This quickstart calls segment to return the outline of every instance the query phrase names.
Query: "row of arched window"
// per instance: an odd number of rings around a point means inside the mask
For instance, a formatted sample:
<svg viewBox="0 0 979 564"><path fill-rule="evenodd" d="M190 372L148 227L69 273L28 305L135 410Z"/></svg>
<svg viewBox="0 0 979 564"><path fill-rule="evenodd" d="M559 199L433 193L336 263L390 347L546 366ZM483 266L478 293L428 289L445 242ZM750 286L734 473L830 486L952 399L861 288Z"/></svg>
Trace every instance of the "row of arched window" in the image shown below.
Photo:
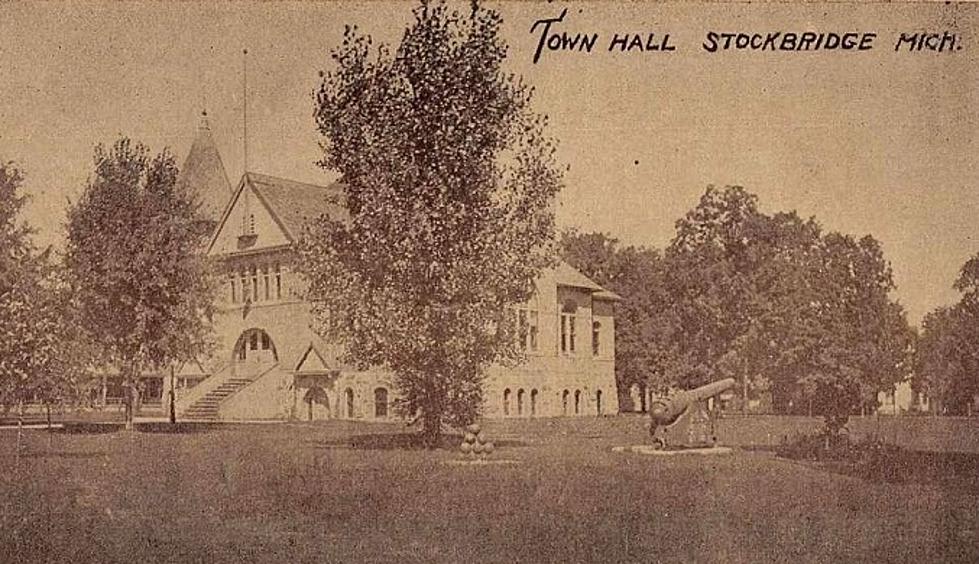
<svg viewBox="0 0 979 564"><path fill-rule="evenodd" d="M503 391L502 406L504 416L522 416L526 415L533 416L537 415L539 393L537 389L532 389L529 394L529 407L525 390L521 388L516 391L515 411L514 409L513 392L509 387ZM580 415L583 410L583 395L580 389L573 391L573 415ZM572 392L566 388L561 394L562 404L562 415L570 415ZM603 390L597 390L595 394L595 404L596 414L600 416L603 412Z"/></svg>
<svg viewBox="0 0 979 564"><path fill-rule="evenodd" d="M377 387L373 393L373 414L375 418L387 418L389 414L389 394L387 389L383 387ZM356 409L355 411L356 396L354 390L348 387L344 391L343 417L347 419L351 419L355 417ZM306 401L310 403L320 396L308 392L306 396ZM323 400L315 400L329 405L329 400L326 396L325 392L322 392Z"/></svg>
<svg viewBox="0 0 979 564"><path fill-rule="evenodd" d="M228 274L230 289L231 303L237 303L281 300L283 295L283 270L279 263L260 265L253 264L230 270Z"/></svg>

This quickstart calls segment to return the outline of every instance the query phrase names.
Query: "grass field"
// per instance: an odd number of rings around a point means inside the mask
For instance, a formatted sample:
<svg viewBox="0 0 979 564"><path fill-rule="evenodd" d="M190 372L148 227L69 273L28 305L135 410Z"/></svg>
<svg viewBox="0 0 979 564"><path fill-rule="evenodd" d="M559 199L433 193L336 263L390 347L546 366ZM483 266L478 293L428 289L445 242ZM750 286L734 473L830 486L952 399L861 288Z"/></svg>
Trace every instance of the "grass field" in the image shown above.
<svg viewBox="0 0 979 564"><path fill-rule="evenodd" d="M903 433L927 444L927 435L940 435L942 449L960 454L927 453L928 473L906 472L897 481L866 479L775 457L765 443L785 428L806 428L812 421L745 418L725 421L722 436L739 447L729 456L663 458L611 452L611 446L643 443L644 435L640 418L624 417L491 422L487 429L499 447L493 458L514 464L456 465L458 453L398 448L401 426L351 423L191 426L170 434L152 426L131 434L112 427L89 427L89 433L24 431L17 449L17 431L0 431L0 562L713 562L896 562L979 561L979 458L973 447L979 422L905 418ZM909 453L908 463L917 468L924 453Z"/></svg>

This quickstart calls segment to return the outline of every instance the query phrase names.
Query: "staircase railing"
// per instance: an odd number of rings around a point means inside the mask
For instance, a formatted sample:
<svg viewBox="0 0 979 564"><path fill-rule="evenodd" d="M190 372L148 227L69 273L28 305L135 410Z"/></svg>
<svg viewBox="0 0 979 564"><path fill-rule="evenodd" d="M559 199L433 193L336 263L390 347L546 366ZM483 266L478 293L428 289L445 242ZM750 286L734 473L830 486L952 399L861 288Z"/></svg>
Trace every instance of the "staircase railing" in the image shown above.
<svg viewBox="0 0 979 564"><path fill-rule="evenodd" d="M184 412L199 399L218 387L233 376L232 364L228 363L192 388L188 389L179 397L175 403L175 410L179 416Z"/></svg>

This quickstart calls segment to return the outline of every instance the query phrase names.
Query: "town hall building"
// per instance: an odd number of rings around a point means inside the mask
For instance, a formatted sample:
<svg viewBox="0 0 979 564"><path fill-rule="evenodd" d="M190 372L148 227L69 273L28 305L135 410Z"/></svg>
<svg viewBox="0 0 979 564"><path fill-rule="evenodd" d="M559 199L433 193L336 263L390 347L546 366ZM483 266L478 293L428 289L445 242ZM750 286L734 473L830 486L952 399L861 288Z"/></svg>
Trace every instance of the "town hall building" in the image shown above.
<svg viewBox="0 0 979 564"><path fill-rule="evenodd" d="M160 385L164 399L172 385L175 391L177 416L186 419L227 420L287 419L311 420L330 419L387 420L396 417L392 404L398 395L390 374L382 369L359 371L340 362L340 348L314 333L309 305L304 300L305 283L297 270L294 246L304 224L326 212L338 219L347 213L337 202L343 190L339 184L321 186L245 171L235 185L230 183L205 118L182 169L180 180L197 193L204 212L217 222L206 251L219 277L214 328L217 345L210 358L187 364ZM515 367L492 366L485 379L483 417L595 416L619 411L614 368L614 307L619 298L563 262L538 277L535 296L527 303L514 305L526 361Z"/></svg>

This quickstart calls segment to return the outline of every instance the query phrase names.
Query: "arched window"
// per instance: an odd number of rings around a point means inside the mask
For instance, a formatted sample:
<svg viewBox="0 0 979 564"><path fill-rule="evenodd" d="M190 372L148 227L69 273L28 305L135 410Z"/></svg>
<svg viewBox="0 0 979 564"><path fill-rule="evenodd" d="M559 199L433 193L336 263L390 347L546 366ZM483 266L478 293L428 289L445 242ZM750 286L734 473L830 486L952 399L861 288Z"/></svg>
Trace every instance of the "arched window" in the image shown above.
<svg viewBox="0 0 979 564"><path fill-rule="evenodd" d="M264 300L268 302L271 298L270 289L270 276L269 269L267 265L263 265L261 269L262 273L263 280Z"/></svg>
<svg viewBox="0 0 979 564"><path fill-rule="evenodd" d="M511 390L508 388L503 391L503 412L504 416L509 416L510 412L510 400Z"/></svg>
<svg viewBox="0 0 979 564"><path fill-rule="evenodd" d="M375 416L377 418L384 418L388 416L388 392L386 388L380 387L374 390Z"/></svg>
<svg viewBox="0 0 979 564"><path fill-rule="evenodd" d="M524 397L525 393L523 389L519 389L517 393L517 413L518 417L523 415L523 411Z"/></svg>
<svg viewBox="0 0 979 564"><path fill-rule="evenodd" d="M279 263L275 263L275 299L281 299L282 295L282 279L281 268Z"/></svg>
<svg viewBox="0 0 979 564"><path fill-rule="evenodd" d="M562 414L567 416L568 412L568 405L569 391L565 389L562 394Z"/></svg>
<svg viewBox="0 0 979 564"><path fill-rule="evenodd" d="M600 340L601 324L597 321L592 322L592 350L593 356L600 356Z"/></svg>
<svg viewBox="0 0 979 564"><path fill-rule="evenodd" d="M580 407L581 391L577 389L574 394L574 412L576 415L580 414Z"/></svg>
<svg viewBox="0 0 979 564"><path fill-rule="evenodd" d="M563 305L560 320L560 352L563 354L574 354L576 343L576 311L577 307L574 303L569 301Z"/></svg>
<svg viewBox="0 0 979 564"><path fill-rule="evenodd" d="M602 390L597 390L596 395L596 409L597 415L602 415Z"/></svg>
<svg viewBox="0 0 979 564"><path fill-rule="evenodd" d="M346 413L346 418L350 419L354 418L354 391L350 388L345 389Z"/></svg>
<svg viewBox="0 0 979 564"><path fill-rule="evenodd" d="M536 413L537 404L538 390L536 389L532 389L530 396L530 415L535 417Z"/></svg>
<svg viewBox="0 0 979 564"><path fill-rule="evenodd" d="M254 328L244 331L239 338L234 349L234 357L239 361L252 361L260 363L278 361L277 352L274 343L268 333L261 329Z"/></svg>

